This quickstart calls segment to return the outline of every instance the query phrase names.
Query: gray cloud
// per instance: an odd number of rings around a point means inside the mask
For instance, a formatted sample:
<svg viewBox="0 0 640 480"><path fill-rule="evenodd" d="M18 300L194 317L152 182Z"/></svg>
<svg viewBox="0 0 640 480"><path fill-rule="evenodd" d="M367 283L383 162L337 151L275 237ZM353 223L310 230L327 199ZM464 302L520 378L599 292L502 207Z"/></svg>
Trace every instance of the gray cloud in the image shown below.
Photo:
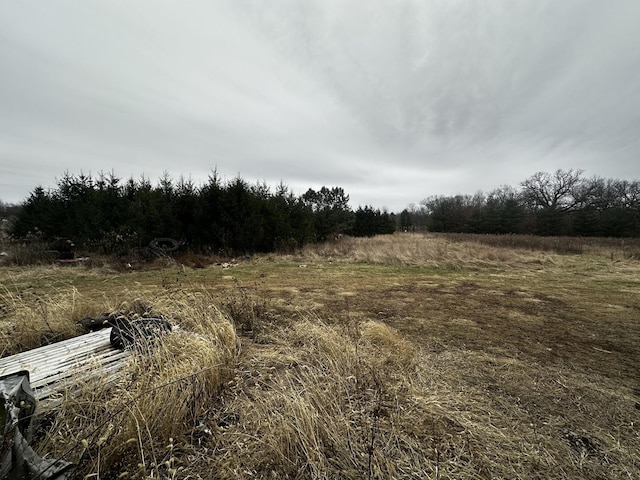
<svg viewBox="0 0 640 480"><path fill-rule="evenodd" d="M633 0L602 2L595 0L402 1L398 2L274 1L107 2L37 1L4 2L0 9L0 181L0 200L19 201L36 185L50 186L62 172L113 170L119 175L158 177L164 170L202 182L215 167L223 176L288 183L293 189L338 185L351 194L352 204L372 204L397 210L428 195L466 193L519 182L536 171L583 167L591 175L640 178L640 82L639 4Z"/></svg>

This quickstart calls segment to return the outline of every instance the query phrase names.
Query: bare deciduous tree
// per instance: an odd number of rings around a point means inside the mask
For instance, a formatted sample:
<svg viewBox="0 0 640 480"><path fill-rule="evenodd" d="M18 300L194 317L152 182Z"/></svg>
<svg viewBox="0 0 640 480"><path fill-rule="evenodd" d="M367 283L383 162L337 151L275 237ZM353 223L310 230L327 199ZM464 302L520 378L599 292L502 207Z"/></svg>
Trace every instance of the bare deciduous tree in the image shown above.
<svg viewBox="0 0 640 480"><path fill-rule="evenodd" d="M571 169L566 171L558 169L555 173L539 172L529 178L521 183L522 189L522 197L529 207L535 209L548 209L563 212L574 210L580 203L585 193L583 186L582 170L575 170Z"/></svg>

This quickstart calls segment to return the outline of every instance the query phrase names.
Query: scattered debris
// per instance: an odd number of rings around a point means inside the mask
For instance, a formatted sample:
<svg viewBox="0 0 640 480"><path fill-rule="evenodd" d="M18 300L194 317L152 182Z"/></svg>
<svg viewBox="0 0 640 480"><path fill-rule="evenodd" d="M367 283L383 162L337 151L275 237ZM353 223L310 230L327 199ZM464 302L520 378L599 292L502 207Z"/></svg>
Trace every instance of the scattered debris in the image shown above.
<svg viewBox="0 0 640 480"><path fill-rule="evenodd" d="M20 480L30 478L63 480L69 478L69 471L73 465L69 462L58 460L44 459L34 452L29 443L29 427L36 405L36 400L30 385L28 372L20 371L15 373L0 377L0 417L4 422L0 426L3 430L2 442L0 446L0 478Z"/></svg>
<svg viewBox="0 0 640 480"><path fill-rule="evenodd" d="M75 245L72 240L68 239L63 239L59 238L50 245L51 250L46 251L57 261L64 260L71 260L75 259Z"/></svg>
<svg viewBox="0 0 640 480"><path fill-rule="evenodd" d="M162 253L169 253L177 251L180 247L180 243L174 239L170 238L155 238L149 243L149 247Z"/></svg>
<svg viewBox="0 0 640 480"><path fill-rule="evenodd" d="M104 376L104 382L111 382L116 372L122 368L133 347L153 344L161 336L172 330L171 323L161 318L140 318L133 320L112 314L103 314L95 318L84 319L81 323L87 328L102 328L98 331L0 359L0 418L3 423L3 436L0 445L0 479L5 480L22 480L32 478L66 480L73 464L60 460L42 459L29 445L28 428L35 411L36 400L48 409L56 406L61 401L58 394L60 389L69 387L67 380L71 379L75 382L80 382L98 373ZM112 326L111 330L101 327Z"/></svg>
<svg viewBox="0 0 640 480"><path fill-rule="evenodd" d="M130 320L119 318L113 322L113 327L110 334L110 341L112 346L122 350L140 345L149 345L163 335L170 332L172 329L171 325L168 321L161 318L142 318L130 321Z"/></svg>
<svg viewBox="0 0 640 480"><path fill-rule="evenodd" d="M29 371L30 385L38 402L46 408L56 405L60 400L57 394L61 388L69 387L67 380L83 380L98 372L114 373L124 366L126 358L130 352L114 349L110 342L110 329L104 329L99 331L82 335L9 356L0 359L0 376L10 375L20 371Z"/></svg>
<svg viewBox="0 0 640 480"><path fill-rule="evenodd" d="M120 349L124 349L132 346L140 340L144 339L151 341L172 330L171 323L162 318L153 317L129 318L129 316L121 312L103 313L93 317L85 317L79 322L86 331L91 332L111 327L110 340L113 347Z"/></svg>
<svg viewBox="0 0 640 480"><path fill-rule="evenodd" d="M114 326L123 320L130 321L141 318L156 318L150 314L151 306L139 300L135 300L127 309L100 313L94 316L88 316L83 318L79 322L86 332L92 332Z"/></svg>

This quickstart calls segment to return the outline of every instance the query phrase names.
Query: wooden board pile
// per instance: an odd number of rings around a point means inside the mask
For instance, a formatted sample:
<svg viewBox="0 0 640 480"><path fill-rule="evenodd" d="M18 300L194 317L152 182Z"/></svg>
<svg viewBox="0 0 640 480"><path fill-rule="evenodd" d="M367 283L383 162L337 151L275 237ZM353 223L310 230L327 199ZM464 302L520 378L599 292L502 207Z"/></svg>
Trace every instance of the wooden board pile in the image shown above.
<svg viewBox="0 0 640 480"><path fill-rule="evenodd" d="M40 347L24 352L0 359L0 377L21 371L28 371L32 390L41 408L51 407L61 401L63 392L69 387L69 380L78 383L98 371L107 378L125 365L126 357L130 355L131 350L122 350L114 348L110 341L111 327L49 345Z"/></svg>

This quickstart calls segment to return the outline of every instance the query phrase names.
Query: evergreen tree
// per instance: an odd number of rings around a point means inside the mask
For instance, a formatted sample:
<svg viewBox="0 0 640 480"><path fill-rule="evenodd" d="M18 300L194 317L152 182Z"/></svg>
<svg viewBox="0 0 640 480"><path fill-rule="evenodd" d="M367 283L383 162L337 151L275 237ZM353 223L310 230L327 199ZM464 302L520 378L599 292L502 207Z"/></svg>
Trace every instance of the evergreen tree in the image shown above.
<svg viewBox="0 0 640 480"><path fill-rule="evenodd" d="M314 214L314 219L316 240L322 241L334 235L346 233L351 230L353 222L353 213L348 205L349 197L342 188L338 187L328 188L324 186L318 192L310 188L302 197L304 204L311 208Z"/></svg>
<svg viewBox="0 0 640 480"><path fill-rule="evenodd" d="M400 230L406 232L412 230L413 224L411 217L411 215L408 210L406 208L401 212L400 217Z"/></svg>

